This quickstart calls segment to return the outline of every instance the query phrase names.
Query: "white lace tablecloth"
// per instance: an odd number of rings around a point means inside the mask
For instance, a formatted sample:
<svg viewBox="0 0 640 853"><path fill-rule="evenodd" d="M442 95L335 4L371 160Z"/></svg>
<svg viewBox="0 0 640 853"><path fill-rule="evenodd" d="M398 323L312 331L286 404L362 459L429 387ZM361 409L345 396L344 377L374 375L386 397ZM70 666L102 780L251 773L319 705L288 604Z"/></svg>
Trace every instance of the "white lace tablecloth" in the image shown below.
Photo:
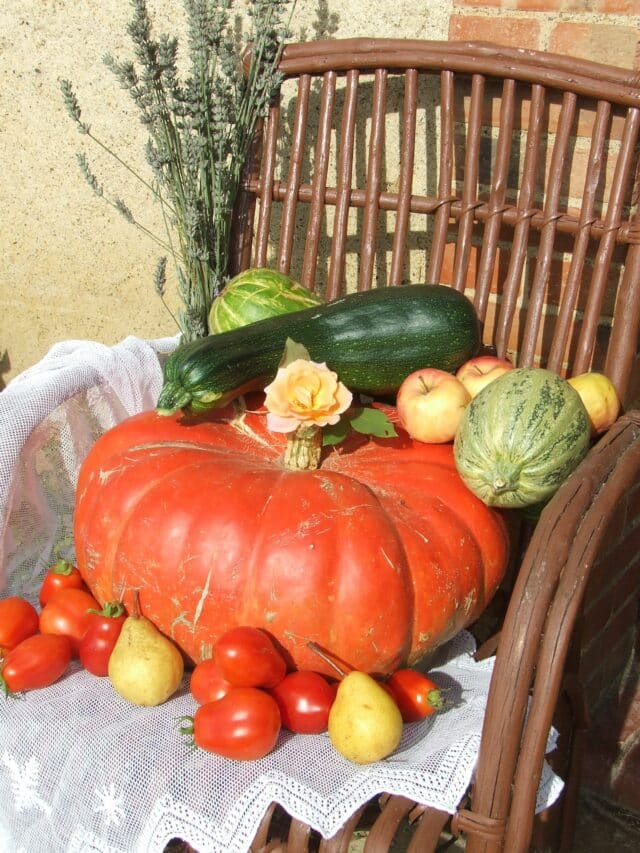
<svg viewBox="0 0 640 853"><path fill-rule="evenodd" d="M393 757L361 768L339 757L326 735L304 736L283 732L273 753L256 762L235 762L198 750L192 750L178 731L178 717L194 713L195 705L186 686L166 704L152 709L132 707L114 692L107 679L94 678L75 663L63 679L48 689L0 702L0 852L22 853L162 851L169 840L180 837L199 851L246 851L268 805L274 800L330 838L359 806L381 791L395 792L453 814L473 776L493 661L473 662L473 639L464 631L428 662L436 680L446 691L452 706L444 713L405 727L403 739ZM43 572L55 557L73 558L72 523L75 485L79 466L96 436L125 417L155 404L162 380L159 357L173 348L176 339L148 342L130 337L112 348L82 340L56 345L42 361L15 379L0 396L0 597L20 593L35 601ZM545 763L538 796L538 810L552 803L562 790L562 782Z"/></svg>

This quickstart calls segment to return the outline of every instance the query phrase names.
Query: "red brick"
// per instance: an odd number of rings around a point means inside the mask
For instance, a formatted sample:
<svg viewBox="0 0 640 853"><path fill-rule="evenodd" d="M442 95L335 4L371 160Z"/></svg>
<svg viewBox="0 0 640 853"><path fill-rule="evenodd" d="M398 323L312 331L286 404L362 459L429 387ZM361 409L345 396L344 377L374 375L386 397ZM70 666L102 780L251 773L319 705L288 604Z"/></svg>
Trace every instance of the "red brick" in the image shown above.
<svg viewBox="0 0 640 853"><path fill-rule="evenodd" d="M640 554L638 554L634 564L630 565L627 571L614 586L614 606L616 609L621 607L627 600L640 599Z"/></svg>
<svg viewBox="0 0 640 853"><path fill-rule="evenodd" d="M502 83L488 81L485 87L485 96L482 112L482 126L496 128L500 126L500 106ZM595 122L595 109L594 102L582 97L578 99L574 132L576 137L590 139L592 134ZM517 90L515 106L514 130L528 129L530 112L530 87L526 86ZM560 93L550 93L545 107L543 133L553 134L557 131L562 101ZM624 110L613 108L609 133L611 140L620 140L623 134L626 114ZM467 122L469 117L470 100L467 94L461 89L455 105L455 119L459 122Z"/></svg>
<svg viewBox="0 0 640 853"><path fill-rule="evenodd" d="M631 627L626 633L620 634L612 631L607 641L600 647L592 649L581 662L581 672L586 701L589 708L596 709L603 706L606 701L612 701L611 696L618 691L623 674L629 665L637 639L637 632ZM613 634L619 641L613 646Z"/></svg>
<svg viewBox="0 0 640 853"><path fill-rule="evenodd" d="M628 795L635 796L635 807L638 808L638 781L640 774L638 739L640 732L640 682L637 668L629 674L629 681L618 696L609 696L607 700L592 717L590 734L583 762L583 778L590 789L604 791L609 797L630 804L634 801Z"/></svg>
<svg viewBox="0 0 640 853"><path fill-rule="evenodd" d="M638 557L640 549L639 538L639 533L637 524L633 526L628 524L625 529L625 535L617 542L615 547L610 553L610 564L613 573L620 567L637 564Z"/></svg>
<svg viewBox="0 0 640 853"><path fill-rule="evenodd" d="M621 14L638 15L638 0L596 0L594 11L610 14ZM585 0L573 0L575 2L584 4Z"/></svg>
<svg viewBox="0 0 640 853"><path fill-rule="evenodd" d="M640 481L629 493L627 497L628 503L628 515L629 519L635 519L636 534L637 536L638 548L640 551L640 529L636 529L640 526Z"/></svg>
<svg viewBox="0 0 640 853"><path fill-rule="evenodd" d="M579 11L585 11L584 4L584 0L517 0L516 5L517 10L540 12L570 11L572 6L577 6Z"/></svg>
<svg viewBox="0 0 640 853"><path fill-rule="evenodd" d="M524 11L559 12L588 12L612 14L638 14L637 0L454 0L454 7L491 8L502 7L506 10L516 9Z"/></svg>
<svg viewBox="0 0 640 853"><path fill-rule="evenodd" d="M589 685L590 694L594 682L601 682L601 686L606 691L622 673L633 649L637 636L638 600L631 600L612 617L604 630L582 650L580 667L585 683Z"/></svg>
<svg viewBox="0 0 640 853"><path fill-rule="evenodd" d="M582 635L582 643L588 646L592 645L603 632L614 611L613 591L609 590L587 605L584 611Z"/></svg>
<svg viewBox="0 0 640 853"><path fill-rule="evenodd" d="M516 5L517 10L552 12L557 11L565 13L574 12L591 12L613 14L638 14L637 0L517 0ZM486 3L483 5L495 5L492 3Z"/></svg>
<svg viewBox="0 0 640 853"><path fill-rule="evenodd" d="M638 784L640 777L640 732L638 732L629 747L620 754L615 767L611 785L613 793L617 802L628 807L640 812L640 788Z"/></svg>
<svg viewBox="0 0 640 853"><path fill-rule="evenodd" d="M621 723L620 724L620 738L623 742L633 737L634 733L640 732L640 671L637 671L630 674L630 685L624 692L619 701Z"/></svg>
<svg viewBox="0 0 640 853"><path fill-rule="evenodd" d="M552 31L548 49L552 52L570 55L626 68L633 68L636 60L638 45L638 32L635 27L598 24L561 22L557 24Z"/></svg>
<svg viewBox="0 0 640 853"><path fill-rule="evenodd" d="M540 22L530 18L511 18L505 17L491 18L475 15L455 15L450 18L449 35L450 40L472 41L483 40L516 47L538 48L540 44Z"/></svg>
<svg viewBox="0 0 640 853"><path fill-rule="evenodd" d="M588 581L585 596L586 603L596 600L603 591L627 572L628 565L635 561L635 555L632 549L628 560L623 562L619 560L619 555L627 552L629 536L624 535L628 528L625 523L626 514L622 511L616 514L604 537L608 537L610 533L610 545L604 544L603 551L592 567Z"/></svg>
<svg viewBox="0 0 640 853"><path fill-rule="evenodd" d="M453 6L470 7L501 7L503 4L503 0L454 0Z"/></svg>

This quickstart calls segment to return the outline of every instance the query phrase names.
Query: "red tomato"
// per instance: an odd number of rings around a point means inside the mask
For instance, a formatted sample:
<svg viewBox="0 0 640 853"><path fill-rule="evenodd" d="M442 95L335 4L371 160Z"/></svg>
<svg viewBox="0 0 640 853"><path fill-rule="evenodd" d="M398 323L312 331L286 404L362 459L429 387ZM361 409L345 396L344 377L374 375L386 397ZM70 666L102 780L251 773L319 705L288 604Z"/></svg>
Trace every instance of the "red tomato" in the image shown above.
<svg viewBox="0 0 640 853"><path fill-rule="evenodd" d="M90 611L88 626L79 643L79 657L82 664L89 672L97 676L106 676L108 672L108 664L111 653L115 645L127 615L122 604L118 602L107 602L101 611Z"/></svg>
<svg viewBox="0 0 640 853"><path fill-rule="evenodd" d="M39 598L40 602L43 606L59 591L70 588L81 589L87 589L78 569L70 563L61 559L50 567L45 575L39 591Z"/></svg>
<svg viewBox="0 0 640 853"><path fill-rule="evenodd" d="M21 641L38 632L39 626L39 616L34 606L24 598L17 596L11 596L0 600L0 649L10 649L18 645Z"/></svg>
<svg viewBox="0 0 640 853"><path fill-rule="evenodd" d="M74 656L78 654L80 640L88 628L91 618L91 610L100 610L99 604L88 591L72 588L59 591L43 608L40 615L40 631L44 634L60 634L70 638Z"/></svg>
<svg viewBox="0 0 640 853"><path fill-rule="evenodd" d="M196 745L201 748L228 758L239 760L253 760L261 758L268 754L276 744L281 726L280 713L275 699L263 690L252 687L234 687L220 700L203 704L197 709L193 718L184 718L192 723L181 727L182 734L191 734Z"/></svg>
<svg viewBox="0 0 640 853"><path fill-rule="evenodd" d="M2 664L0 683L6 694L47 687L59 679L65 672L70 662L72 655L71 643L68 637L50 634L36 634L24 640L6 655Z"/></svg>
<svg viewBox="0 0 640 853"><path fill-rule="evenodd" d="M393 673L389 678L386 683L401 712L404 722L411 722L417 721L429 716L442 709L444 705L441 691L437 684L425 675L413 669L400 669Z"/></svg>
<svg viewBox="0 0 640 853"><path fill-rule="evenodd" d="M302 670L289 673L274 687L269 691L278 703L283 726L294 732L304 734L314 734L326 731L327 727L329 712L335 698L335 686L331 685L324 676L314 671Z"/></svg>
<svg viewBox="0 0 640 853"><path fill-rule="evenodd" d="M233 628L221 635L214 647L213 656L223 677L235 686L248 687L262 687L269 688L274 686L286 675L286 663L267 634L259 628L245 626Z"/></svg>
<svg viewBox="0 0 640 853"><path fill-rule="evenodd" d="M233 686L223 677L214 659L210 658L198 663L193 670L190 677L190 691L196 701L200 704L219 700L228 693Z"/></svg>

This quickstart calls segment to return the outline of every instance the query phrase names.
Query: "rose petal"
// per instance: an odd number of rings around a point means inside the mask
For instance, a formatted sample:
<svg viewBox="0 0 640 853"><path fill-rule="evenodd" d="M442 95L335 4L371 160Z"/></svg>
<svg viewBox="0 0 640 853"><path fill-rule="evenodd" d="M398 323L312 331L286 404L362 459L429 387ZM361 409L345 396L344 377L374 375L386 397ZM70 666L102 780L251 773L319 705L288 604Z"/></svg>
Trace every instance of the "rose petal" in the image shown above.
<svg viewBox="0 0 640 853"><path fill-rule="evenodd" d="M286 418L270 412L267 412L267 425L268 429L274 432L287 433L295 431L300 424L299 420L295 418Z"/></svg>
<svg viewBox="0 0 640 853"><path fill-rule="evenodd" d="M273 381L265 387L265 405L268 411L273 417L267 420L269 429L279 432L290 432L301 424L324 426L337 423L341 415L351 404L352 394L338 379L337 374L329 369L325 363L317 363L303 359L296 359L285 367L279 368Z"/></svg>

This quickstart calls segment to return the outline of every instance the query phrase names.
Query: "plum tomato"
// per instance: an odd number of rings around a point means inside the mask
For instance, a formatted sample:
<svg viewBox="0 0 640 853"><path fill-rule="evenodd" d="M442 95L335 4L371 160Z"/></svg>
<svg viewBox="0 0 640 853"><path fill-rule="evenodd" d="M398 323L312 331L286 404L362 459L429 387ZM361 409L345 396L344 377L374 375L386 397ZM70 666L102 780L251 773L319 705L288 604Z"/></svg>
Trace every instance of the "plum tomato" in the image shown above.
<svg viewBox="0 0 640 853"><path fill-rule="evenodd" d="M65 589L73 588L86 590L87 588L78 569L74 565L63 559L61 559L49 567L40 586L39 597L40 603L43 607L58 592Z"/></svg>
<svg viewBox="0 0 640 853"><path fill-rule="evenodd" d="M91 621L91 611L100 610L100 605L88 591L80 589L71 588L57 592L41 610L39 623L40 631L44 634L57 634L70 637L73 654L77 657L79 650L79 644Z"/></svg>
<svg viewBox="0 0 640 853"><path fill-rule="evenodd" d="M334 686L318 672L307 670L301 670L288 673L276 686L268 691L275 699L279 707L283 726L293 732L304 734L316 734L327 730L329 712L335 698L336 691Z"/></svg>
<svg viewBox="0 0 640 853"><path fill-rule="evenodd" d="M443 709L445 705L440 688L432 679L416 670L408 668L398 670L391 675L385 683L399 708L404 722L414 722L425 718Z"/></svg>
<svg viewBox="0 0 640 853"><path fill-rule="evenodd" d="M198 663L192 671L190 678L190 692L199 705L218 700L224 697L233 686L222 675L214 659L210 658Z"/></svg>
<svg viewBox="0 0 640 853"><path fill-rule="evenodd" d="M276 685L286 674L286 663L266 632L258 628L249 626L238 626L222 634L214 645L213 656L223 677L232 684L239 687L259 687L270 688Z"/></svg>
<svg viewBox="0 0 640 853"><path fill-rule="evenodd" d="M35 607L25 598L18 596L11 596L0 600L0 649L9 650L13 648L26 638L37 633L39 629L39 616Z"/></svg>
<svg viewBox="0 0 640 853"><path fill-rule="evenodd" d="M127 615L122 604L118 602L107 602L100 611L91 609L87 628L79 643L78 655L82 664L86 670L97 676L108 676L108 664L111 653L116 643Z"/></svg>
<svg viewBox="0 0 640 853"><path fill-rule="evenodd" d="M225 757L237 760L254 760L264 757L275 747L281 727L280 714L276 700L265 691L254 687L233 687L223 698L199 706L193 717L185 717L180 730L182 734L191 735L196 746Z"/></svg>
<svg viewBox="0 0 640 853"><path fill-rule="evenodd" d="M46 687L52 684L62 676L68 667L72 656L71 642L66 636L51 634L34 634L24 640L7 653L2 662L0 676L0 689L3 689L6 695Z"/></svg>

